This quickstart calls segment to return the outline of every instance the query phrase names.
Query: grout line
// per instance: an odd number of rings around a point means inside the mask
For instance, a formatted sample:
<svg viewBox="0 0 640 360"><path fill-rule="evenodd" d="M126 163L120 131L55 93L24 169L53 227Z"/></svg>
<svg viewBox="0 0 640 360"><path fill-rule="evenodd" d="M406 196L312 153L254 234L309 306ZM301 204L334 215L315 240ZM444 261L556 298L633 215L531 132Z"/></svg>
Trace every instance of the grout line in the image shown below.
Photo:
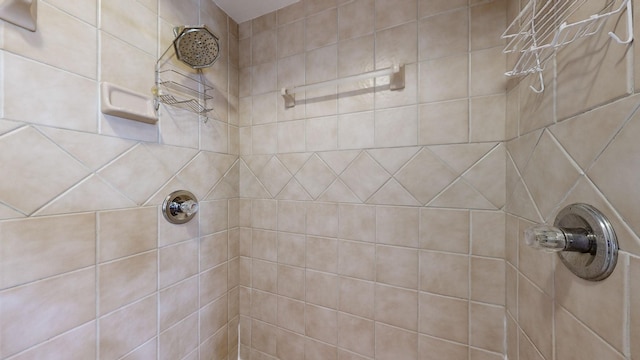
<svg viewBox="0 0 640 360"><path fill-rule="evenodd" d="M554 259L551 264L551 282L552 284L550 298L552 304L551 309L551 353L552 359L557 359L557 338L556 319L557 309L560 305L557 300L557 296L556 289L557 284L556 280L557 266L558 260ZM535 285L535 284L530 278L529 281Z"/></svg>
<svg viewBox="0 0 640 360"><path fill-rule="evenodd" d="M4 94L6 93L5 87L6 87L6 75L5 56L5 50L3 49L0 53L0 92ZM0 118L5 119L5 96L0 96ZM5 33L3 28L0 32L1 33ZM0 133L0 138L2 135ZM1 36L4 37L4 35Z"/></svg>
<svg viewBox="0 0 640 360"><path fill-rule="evenodd" d="M202 261L202 235L201 231L202 213L198 212L197 225L197 254L198 258L197 261L198 265L197 282L197 318L198 328L196 332L197 336L197 343L196 350L200 356L200 347L202 343L202 332L201 334L202 323L201 319L202 303L201 299L202 297L201 291ZM228 215L227 217L227 230L228 228ZM199 120L200 126L203 123ZM227 216L228 214L228 206L227 208ZM158 306L158 312L160 309ZM228 247L228 240L227 245ZM228 289L227 292L228 295Z"/></svg>
<svg viewBox="0 0 640 360"><path fill-rule="evenodd" d="M623 266L624 264L623 283L623 313L624 315L622 327L623 334L622 345L622 352L625 357L631 358L631 341L632 343L631 334L631 306L632 308L631 299L631 282L630 280L631 272L630 268L631 256L627 255L623 255L624 260Z"/></svg>
<svg viewBox="0 0 640 360"><path fill-rule="evenodd" d="M466 5L467 15L466 19L467 21L467 53L466 51L467 59L467 95L466 99L467 107L467 139L466 143L472 143L472 138L473 134L472 127L472 115L471 92L471 74L472 68L471 63L472 45L471 40L472 40L471 17L471 0L469 0ZM469 358L471 355L469 351Z"/></svg>
<svg viewBox="0 0 640 360"><path fill-rule="evenodd" d="M102 40L103 36L102 29L102 18L101 14L102 4L103 0L97 0L96 13L96 52L97 50L96 59L96 93L98 96L96 110L96 131L95 131L98 135L102 135L102 120L100 107L99 105L101 101L101 88L100 84L103 79L102 70Z"/></svg>
<svg viewBox="0 0 640 360"><path fill-rule="evenodd" d="M99 279L100 271L99 265L101 240L100 233L101 225L100 221L100 217L96 211L95 215L95 284L95 328L96 334L95 353L96 359L100 359L100 325L99 327L100 319L100 283Z"/></svg>
<svg viewBox="0 0 640 360"><path fill-rule="evenodd" d="M471 346L470 346L472 338L471 327L471 321L472 317L471 310L472 288L472 259L473 237L473 212L469 210L468 219L469 223L468 252L467 257L468 255L468 261L467 288L467 306L468 310L467 315L467 342L468 356L469 360L471 360Z"/></svg>
<svg viewBox="0 0 640 360"><path fill-rule="evenodd" d="M633 119L640 108L640 101L631 111L625 118L625 120L620 124L618 128L601 150L593 160L591 164L585 170L585 172L589 172L594 166L598 161L603 154L620 135L622 131L626 128ZM624 99L629 99L635 95L632 95ZM607 104L608 105L614 102Z"/></svg>

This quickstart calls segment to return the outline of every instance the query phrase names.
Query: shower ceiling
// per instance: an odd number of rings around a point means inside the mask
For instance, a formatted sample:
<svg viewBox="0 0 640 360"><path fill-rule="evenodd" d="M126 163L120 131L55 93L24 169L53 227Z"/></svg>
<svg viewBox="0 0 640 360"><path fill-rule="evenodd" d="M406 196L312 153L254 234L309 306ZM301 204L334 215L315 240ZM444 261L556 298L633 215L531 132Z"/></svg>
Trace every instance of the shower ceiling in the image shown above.
<svg viewBox="0 0 640 360"><path fill-rule="evenodd" d="M301 0L212 0L216 4L239 24L246 21L250 20L297 2Z"/></svg>

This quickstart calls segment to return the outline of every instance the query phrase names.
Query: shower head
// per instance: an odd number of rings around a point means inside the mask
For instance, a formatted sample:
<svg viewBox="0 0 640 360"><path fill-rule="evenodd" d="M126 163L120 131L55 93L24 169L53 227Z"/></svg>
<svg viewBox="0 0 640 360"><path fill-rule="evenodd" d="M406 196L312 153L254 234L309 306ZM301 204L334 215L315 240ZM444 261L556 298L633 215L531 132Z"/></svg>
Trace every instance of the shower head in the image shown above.
<svg viewBox="0 0 640 360"><path fill-rule="evenodd" d="M194 27L176 27L174 31L176 38L173 43L177 58L186 64L195 69L205 68L213 65L217 59L219 54L219 40L205 25Z"/></svg>

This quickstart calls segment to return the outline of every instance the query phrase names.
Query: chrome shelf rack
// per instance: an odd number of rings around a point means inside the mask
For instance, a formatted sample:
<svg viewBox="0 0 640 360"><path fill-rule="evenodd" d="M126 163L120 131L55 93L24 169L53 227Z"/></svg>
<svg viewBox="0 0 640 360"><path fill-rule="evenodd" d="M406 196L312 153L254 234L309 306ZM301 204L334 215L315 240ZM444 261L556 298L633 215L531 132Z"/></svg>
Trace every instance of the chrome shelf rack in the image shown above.
<svg viewBox="0 0 640 360"><path fill-rule="evenodd" d="M173 69L156 71L156 85L153 90L157 102L156 109L158 109L160 103L168 105L205 116L214 109L206 107L208 101L214 98L209 93L215 88L206 84L201 71L196 75L199 75L199 79L187 75Z"/></svg>

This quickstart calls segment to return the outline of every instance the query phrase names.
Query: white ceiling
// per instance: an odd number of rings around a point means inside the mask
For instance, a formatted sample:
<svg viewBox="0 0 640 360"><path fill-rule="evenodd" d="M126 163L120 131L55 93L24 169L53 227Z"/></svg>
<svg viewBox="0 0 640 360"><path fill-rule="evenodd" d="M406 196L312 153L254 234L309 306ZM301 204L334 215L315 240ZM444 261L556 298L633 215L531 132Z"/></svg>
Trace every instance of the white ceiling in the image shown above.
<svg viewBox="0 0 640 360"><path fill-rule="evenodd" d="M216 4L239 24L258 17L297 2L301 0L213 0Z"/></svg>

